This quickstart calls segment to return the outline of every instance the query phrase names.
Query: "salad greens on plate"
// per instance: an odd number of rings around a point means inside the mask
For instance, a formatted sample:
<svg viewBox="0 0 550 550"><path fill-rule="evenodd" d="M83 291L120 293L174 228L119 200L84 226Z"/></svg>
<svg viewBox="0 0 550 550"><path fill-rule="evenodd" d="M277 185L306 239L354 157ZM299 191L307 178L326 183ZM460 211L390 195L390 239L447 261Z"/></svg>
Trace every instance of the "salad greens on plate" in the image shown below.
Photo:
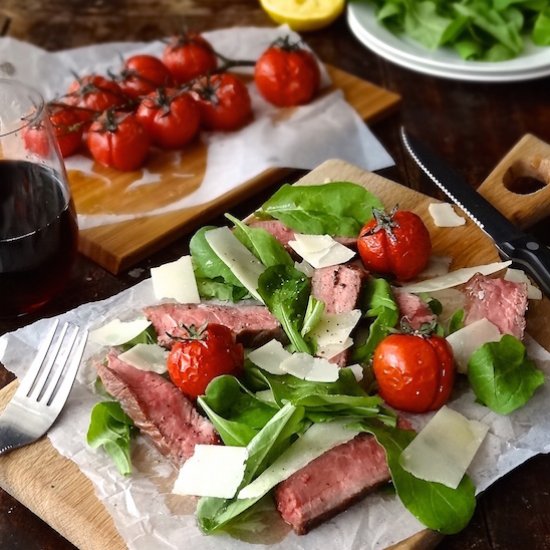
<svg viewBox="0 0 550 550"><path fill-rule="evenodd" d="M431 50L446 46L454 49L463 59L494 62L502 61L514 58L522 53L527 37L537 46L550 46L550 0L424 0L420 1L404 0L355 0L375 4L377 20L395 34L407 36Z"/></svg>

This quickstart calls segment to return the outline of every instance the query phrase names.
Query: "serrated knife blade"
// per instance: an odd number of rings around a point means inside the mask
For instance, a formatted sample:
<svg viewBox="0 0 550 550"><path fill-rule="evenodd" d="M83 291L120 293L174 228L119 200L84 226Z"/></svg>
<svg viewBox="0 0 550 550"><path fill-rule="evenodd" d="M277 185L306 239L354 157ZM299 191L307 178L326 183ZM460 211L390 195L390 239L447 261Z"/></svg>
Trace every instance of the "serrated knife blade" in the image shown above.
<svg viewBox="0 0 550 550"><path fill-rule="evenodd" d="M489 236L493 239L501 257L512 262L532 276L545 294L550 298L550 250L533 236L520 230L470 185L463 177L419 140L406 132L404 128L401 128L401 136L404 146L413 159L426 175Z"/></svg>

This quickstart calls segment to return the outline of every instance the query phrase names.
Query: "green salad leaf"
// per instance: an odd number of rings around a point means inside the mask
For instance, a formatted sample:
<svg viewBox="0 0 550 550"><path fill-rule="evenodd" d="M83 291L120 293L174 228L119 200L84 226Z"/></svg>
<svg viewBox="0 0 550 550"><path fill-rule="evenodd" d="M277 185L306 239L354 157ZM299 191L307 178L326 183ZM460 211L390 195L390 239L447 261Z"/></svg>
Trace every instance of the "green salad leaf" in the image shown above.
<svg viewBox="0 0 550 550"><path fill-rule="evenodd" d="M536 389L544 383L544 375L527 356L525 346L516 338L510 335L503 335L500 341L486 343L473 353L468 364L468 376L470 384L477 398L492 410L500 414L506 415L523 406L530 400Z"/></svg>
<svg viewBox="0 0 550 550"><path fill-rule="evenodd" d="M393 296L390 285L385 279L370 277L366 285L365 292L361 302L367 303L365 316L372 319L367 338L361 342L357 341L352 351L352 360L358 362L367 362L372 355L378 343L390 333L391 329L395 327L399 319L399 308Z"/></svg>
<svg viewBox="0 0 550 550"><path fill-rule="evenodd" d="M212 380L206 389L205 395L198 398L198 403L207 415L220 435L225 445L236 446L246 446L262 428L278 411L278 407L269 404L257 398L234 376L222 375Z"/></svg>
<svg viewBox="0 0 550 550"><path fill-rule="evenodd" d="M258 282L258 292L271 312L280 322L291 343L296 351L311 353L311 349L309 345L304 339L301 333L309 300L311 286L309 280L303 273L288 265L275 265L266 269L260 276Z"/></svg>
<svg viewBox="0 0 550 550"><path fill-rule="evenodd" d="M247 290L229 268L215 253L210 246L205 237L205 232L216 228L212 226L205 226L197 231L190 241L190 250L199 293L204 298L216 298L222 300L228 300L237 301L250 295Z"/></svg>
<svg viewBox="0 0 550 550"><path fill-rule="evenodd" d="M92 448L102 447L105 451L113 460L119 472L123 475L130 475L132 470L130 451L130 443L133 431L133 422L124 412L118 402L112 401L104 401L96 404L92 410L87 436L87 443Z"/></svg>
<svg viewBox="0 0 550 550"><path fill-rule="evenodd" d="M360 185L349 182L334 182L320 185L294 186L287 184L283 185L273 196L264 203L257 213L261 217L271 217L279 220L289 227L296 231L308 234L327 234L333 236L357 237L365 221L372 219L372 208L384 208L379 199Z"/></svg>
<svg viewBox="0 0 550 550"><path fill-rule="evenodd" d="M294 265L294 261L281 243L271 234L263 228L249 226L231 215L226 214L226 217L235 224L234 234L239 240L243 244L267 267L278 265Z"/></svg>
<svg viewBox="0 0 550 550"><path fill-rule="evenodd" d="M463 59L497 62L517 57L524 49L527 36L537 45L542 46L550 45L550 0L424 0L416 2L408 0L365 0L375 5L377 19L392 32L399 35L405 35L429 49L433 50L443 46L453 47Z"/></svg>
<svg viewBox="0 0 550 550"><path fill-rule="evenodd" d="M414 431L389 427L374 421L365 420L359 424L354 424L349 427L359 427L364 431L373 435L381 446L385 449L388 465L395 490L404 506L427 527L445 534L452 534L460 531L468 524L474 512L476 503L474 485L468 476L464 476L456 490L439 483L425 481L415 477L401 467L399 460L400 455L415 437Z"/></svg>
<svg viewBox="0 0 550 550"><path fill-rule="evenodd" d="M268 467L291 443L295 435L303 432L310 425L304 421L304 408L294 406L288 403L278 411L247 445L248 453L244 477L240 487L244 487ZM259 501L262 497L250 499L226 499L211 497L204 497L199 500L196 512L197 520L202 531L207 534L221 530L233 520Z"/></svg>
<svg viewBox="0 0 550 550"><path fill-rule="evenodd" d="M338 380L334 382L324 383L303 380L290 375L273 375L255 367L248 367L248 371L255 381L261 380L271 391L275 402L280 406L286 403L291 403L296 406L305 407L305 416L314 422L329 422L338 417L353 417L358 418L375 416L381 420L395 426L395 415L385 410L382 406L384 402L379 396L369 396L359 384L350 369L341 369Z"/></svg>

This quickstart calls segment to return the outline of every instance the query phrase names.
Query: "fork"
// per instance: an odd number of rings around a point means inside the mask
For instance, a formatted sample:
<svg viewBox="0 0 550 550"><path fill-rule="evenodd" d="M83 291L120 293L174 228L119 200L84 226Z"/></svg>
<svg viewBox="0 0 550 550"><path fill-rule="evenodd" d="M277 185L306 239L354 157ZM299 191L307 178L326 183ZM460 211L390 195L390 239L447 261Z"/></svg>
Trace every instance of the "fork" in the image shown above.
<svg viewBox="0 0 550 550"><path fill-rule="evenodd" d="M76 376L87 338L87 331L67 322L58 331L59 321L55 320L49 330L46 338L40 347L28 372L22 380L16 392L0 417L0 455L35 441L45 434L59 415L67 399Z"/></svg>

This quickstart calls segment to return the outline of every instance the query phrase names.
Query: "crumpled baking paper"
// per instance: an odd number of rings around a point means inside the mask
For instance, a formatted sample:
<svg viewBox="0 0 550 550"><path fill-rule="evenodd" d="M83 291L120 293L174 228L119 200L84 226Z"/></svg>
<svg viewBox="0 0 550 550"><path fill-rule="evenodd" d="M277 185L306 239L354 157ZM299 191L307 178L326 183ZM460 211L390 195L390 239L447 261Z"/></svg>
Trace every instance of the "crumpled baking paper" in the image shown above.
<svg viewBox="0 0 550 550"><path fill-rule="evenodd" d="M138 466L131 477L123 479L103 452L89 450L85 442L90 410L98 399L92 389L95 373L92 363L93 358L101 357L105 350L89 341L77 381L62 415L49 434L50 441L60 453L74 461L94 485L98 497L112 516L120 534L131 550L177 550L184 546L196 550L235 550L265 548L285 550L315 550L319 548L339 548L343 550L381 549L405 539L424 528L406 509L395 496L383 491L370 495L361 502L304 536L299 537L285 529L274 519L268 536L255 536L254 544L223 535L206 537L200 533L193 516L193 499L169 494L176 473L173 467L143 440L137 441L133 455ZM478 404L470 390L465 390L449 404L468 417L488 424L491 428L469 470L479 492L530 457L550 451L550 426L547 421L550 398L550 354L528 336L526 342L528 352L545 374L546 383L526 406L508 416L501 416ZM94 329L115 318L130 320L140 316L142 307L156 302L149 279L106 300L85 304L58 317L62 321L70 321L84 328ZM52 321L44 319L0 338L0 361L19 377L23 375ZM415 428L420 429L432 415L409 415Z"/></svg>
<svg viewBox="0 0 550 550"><path fill-rule="evenodd" d="M202 184L193 192L155 209L140 212L106 211L91 214L82 212L78 214L79 228L83 229L115 223L146 216L158 215L211 201L270 168L283 167L310 170L330 158L342 159L371 171L394 165L393 160L351 106L347 103L339 90L323 94L310 104L292 109L280 109L266 102L251 81L248 85L254 113L254 120L238 132L203 132L200 137L207 146L207 165ZM162 41L148 42L109 43L55 52L49 52L11 38L1 38L0 43L0 76L3 67L5 73L37 88L47 100L63 95L76 74L83 75L93 73L106 74L108 70L117 72L121 65L120 58L142 53L160 56L165 45ZM255 60L277 37L289 34L298 40L298 36L285 26L278 28L239 27L203 33L216 50L231 59ZM74 155L65 160L67 171L81 171L105 184L108 180L93 168L94 162L84 155ZM161 175L145 168L140 178L131 187L157 184ZM175 171L180 170L181 153L169 154L165 157L173 160ZM322 87L331 83L322 65ZM239 69L240 72L251 73L253 68ZM190 176L184 171L178 177L185 178Z"/></svg>

